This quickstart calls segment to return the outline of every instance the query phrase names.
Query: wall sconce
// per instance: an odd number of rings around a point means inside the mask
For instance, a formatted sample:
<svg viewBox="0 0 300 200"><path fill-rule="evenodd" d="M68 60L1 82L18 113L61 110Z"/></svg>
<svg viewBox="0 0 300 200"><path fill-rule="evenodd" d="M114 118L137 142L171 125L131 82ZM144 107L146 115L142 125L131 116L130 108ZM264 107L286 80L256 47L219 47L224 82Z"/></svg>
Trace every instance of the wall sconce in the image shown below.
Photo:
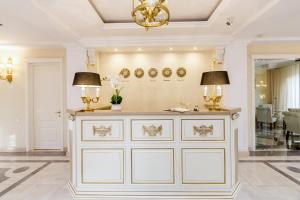
<svg viewBox="0 0 300 200"><path fill-rule="evenodd" d="M11 57L9 57L6 65L2 64L0 64L0 80L7 80L10 84L13 80L13 62Z"/></svg>

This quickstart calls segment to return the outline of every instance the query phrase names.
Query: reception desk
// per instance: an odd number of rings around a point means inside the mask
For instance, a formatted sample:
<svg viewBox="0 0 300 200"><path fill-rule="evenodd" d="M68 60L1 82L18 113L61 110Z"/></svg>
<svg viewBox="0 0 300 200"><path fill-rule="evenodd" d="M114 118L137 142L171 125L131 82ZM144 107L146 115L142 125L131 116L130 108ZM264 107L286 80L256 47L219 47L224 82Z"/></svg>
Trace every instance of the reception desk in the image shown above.
<svg viewBox="0 0 300 200"><path fill-rule="evenodd" d="M78 112L70 112L72 119L69 126L71 163L72 172L69 187L75 199L122 199L126 200L139 199L145 199L149 200L160 199L234 199L239 189L239 184L237 170L238 113L239 109L212 112L206 111L179 113L163 111L159 112L127 111L114 112L110 111L102 111L90 113Z"/></svg>

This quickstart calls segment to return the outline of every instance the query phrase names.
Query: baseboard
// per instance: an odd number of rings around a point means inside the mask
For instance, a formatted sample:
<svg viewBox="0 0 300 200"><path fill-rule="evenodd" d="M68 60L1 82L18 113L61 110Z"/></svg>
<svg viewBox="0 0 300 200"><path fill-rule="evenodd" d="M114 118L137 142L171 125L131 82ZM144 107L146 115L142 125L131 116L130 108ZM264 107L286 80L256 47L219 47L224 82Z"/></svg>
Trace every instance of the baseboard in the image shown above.
<svg viewBox="0 0 300 200"><path fill-rule="evenodd" d="M5 147L7 148L3 147L5 148L0 148L0 152L26 152L26 148L15 148Z"/></svg>
<svg viewBox="0 0 300 200"><path fill-rule="evenodd" d="M146 192L136 191L105 191L107 192L99 191L77 191L73 184L69 181L67 185L72 196L76 200L100 200L98 199L105 200L232 200L236 199L241 187L240 183L238 183L233 187L231 191L221 191L223 192L217 191L201 191L193 192L183 191L176 191L176 193L172 192L173 191L168 192L164 191L150 191Z"/></svg>
<svg viewBox="0 0 300 200"><path fill-rule="evenodd" d="M239 151L238 154L239 157L248 157L250 154L250 152L248 151Z"/></svg>

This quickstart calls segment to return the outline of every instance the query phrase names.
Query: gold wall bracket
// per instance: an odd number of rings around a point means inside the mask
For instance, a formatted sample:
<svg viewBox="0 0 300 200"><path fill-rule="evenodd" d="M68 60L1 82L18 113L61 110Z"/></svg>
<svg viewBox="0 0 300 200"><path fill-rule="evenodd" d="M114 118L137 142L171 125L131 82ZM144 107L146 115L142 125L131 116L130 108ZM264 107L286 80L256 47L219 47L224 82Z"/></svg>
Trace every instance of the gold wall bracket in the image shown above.
<svg viewBox="0 0 300 200"><path fill-rule="evenodd" d="M5 80L9 82L10 84L13 80L13 71L12 66L13 68L13 62L11 57L9 57L5 68L6 69L1 70L0 75L0 80ZM4 71L5 70L5 73Z"/></svg>

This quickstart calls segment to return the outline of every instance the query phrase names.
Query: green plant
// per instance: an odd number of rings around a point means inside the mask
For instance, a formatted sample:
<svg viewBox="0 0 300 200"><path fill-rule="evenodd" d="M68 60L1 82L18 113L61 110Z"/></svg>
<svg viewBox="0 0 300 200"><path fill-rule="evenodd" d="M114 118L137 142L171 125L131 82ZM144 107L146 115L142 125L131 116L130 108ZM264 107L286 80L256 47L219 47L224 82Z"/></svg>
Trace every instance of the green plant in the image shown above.
<svg viewBox="0 0 300 200"><path fill-rule="evenodd" d="M111 103L114 104L121 104L122 100L122 97L116 94L114 94L111 98Z"/></svg>
<svg viewBox="0 0 300 200"><path fill-rule="evenodd" d="M120 87L120 77L115 77L114 76L110 77L110 79L111 85L114 90L115 94L112 95L111 99L111 103L114 104L121 104L122 102L122 96L120 96L120 93L123 88L124 87Z"/></svg>

